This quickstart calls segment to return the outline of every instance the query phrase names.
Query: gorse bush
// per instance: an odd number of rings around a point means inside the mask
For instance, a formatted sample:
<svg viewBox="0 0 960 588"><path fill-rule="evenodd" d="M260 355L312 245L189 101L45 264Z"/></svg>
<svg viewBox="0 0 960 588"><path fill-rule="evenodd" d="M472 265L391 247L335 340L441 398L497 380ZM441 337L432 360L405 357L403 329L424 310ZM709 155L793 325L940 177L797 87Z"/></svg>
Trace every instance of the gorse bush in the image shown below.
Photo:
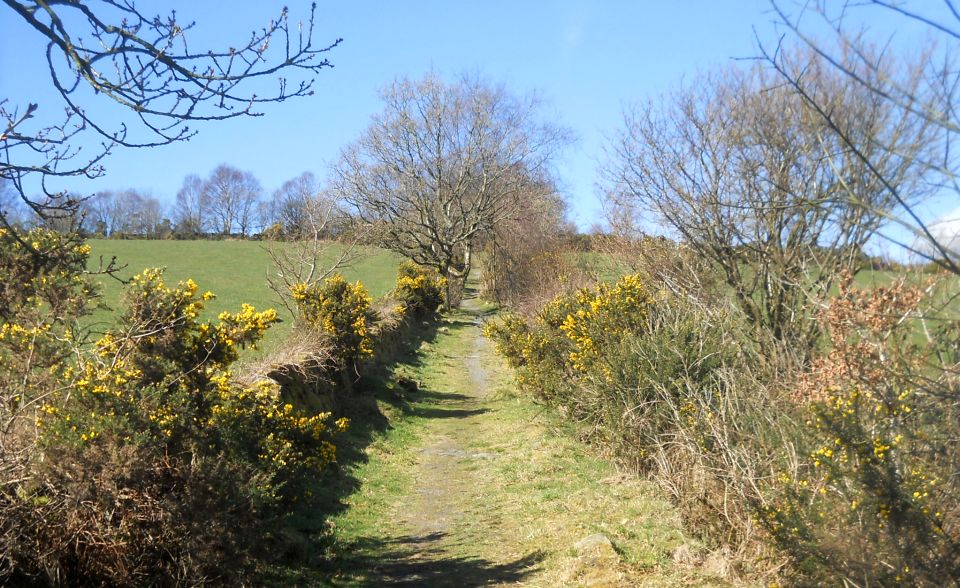
<svg viewBox="0 0 960 588"><path fill-rule="evenodd" d="M12 429L22 429L43 392L56 388L57 382L55 371L69 354L77 337L76 319L89 312L88 304L97 294L96 286L83 276L90 247L53 231L38 228L19 234L0 227L0 368L4 376L0 379L0 433L6 437L0 449L0 472L23 465L22 448L13 449L14 438L19 436L10 435Z"/></svg>
<svg viewBox="0 0 960 588"><path fill-rule="evenodd" d="M426 318L434 316L444 301L444 293L447 283L446 278L439 276L435 271L406 260L399 265L397 282L393 294L403 307L404 311L417 318Z"/></svg>
<svg viewBox="0 0 960 588"><path fill-rule="evenodd" d="M577 310L564 319L560 329L573 344L575 349L570 353L569 358L575 370L586 372L607 360L602 350L616 344L621 334L639 332L644 326L652 299L636 275L626 275L612 287L601 283L595 291L581 290L575 296Z"/></svg>
<svg viewBox="0 0 960 588"><path fill-rule="evenodd" d="M570 357L575 350L573 342L564 335L560 329L566 318L576 311L577 305L573 296L563 295L549 302L536 316L532 323L528 323L522 316L506 312L499 319L486 323L483 333L495 342L496 349L516 371L517 383L541 399L550 400L565 396L572 391L571 384L574 373Z"/></svg>
<svg viewBox="0 0 960 588"><path fill-rule="evenodd" d="M335 437L347 424L326 414L305 414L280 399L276 385L268 381L241 385L229 372L242 347L255 345L277 316L273 310L259 312L245 304L238 313L223 312L214 322L199 318L212 293L200 294L192 280L168 288L159 270L148 270L132 279L119 323L95 342L84 342L73 320L84 311L83 297L92 291L80 273L89 250L78 246L74 258L62 258L55 270L25 280L17 300L13 289L6 292L29 324L5 319L0 328L0 368L4 369L3 442L0 448L0 578L22 583L159 584L170 585L229 580L249 571L268 552L284 518L309 496L336 455ZM4 271L34 272L19 260L24 246L16 239L0 241ZM28 234L34 249L58 242L57 234L40 230Z"/></svg>
<svg viewBox="0 0 960 588"><path fill-rule="evenodd" d="M328 414L300 415L288 404L281 404L274 384L266 380L248 388L233 381L228 367L238 358L238 348L256 343L277 317L273 309L261 312L246 304L239 313L222 312L216 322L201 322L197 317L212 293L197 296L197 286L191 279L171 289L164 284L159 270L148 270L133 278L127 298L128 311L122 316L119 329L110 331L94 345L94 353L82 355L76 365L63 369L63 381L72 391L65 405L41 404L38 425L44 442L77 445L93 442L106 430L124 442L150 441L167 455L213 455L250 464L267 486L256 493L276 496L281 502L295 498L311 470L320 470L335 458Z"/></svg>
<svg viewBox="0 0 960 588"><path fill-rule="evenodd" d="M373 342L371 328L377 317L371 306L372 300L362 283L350 284L338 273L321 282L309 285L302 283L291 286L291 295L295 302L301 323L328 340L333 351L335 361L341 366L348 366L363 358L371 356L373 352Z"/></svg>
<svg viewBox="0 0 960 588"><path fill-rule="evenodd" d="M956 323L948 321L935 339L947 344L941 348L932 348L929 341L917 339L916 327L924 292L901 282L891 287L863 291L852 288L849 274L842 281L839 292L819 318L830 337L830 353L817 359L800 380L795 392L796 401L805 408L807 431L812 447L805 468L791 476L784 472L770 490L772 499L762 520L776 542L805 569L817 569L828 582L841 578L887 585L904 584L945 585L960 582L960 522L957 517L960 483L956 476L960 462L960 422L955 401L958 390L952 367L956 362Z"/></svg>
<svg viewBox="0 0 960 588"><path fill-rule="evenodd" d="M736 332L744 327L731 312L713 311L692 302L663 294L651 295L635 275L625 276L612 286L604 284L569 295L563 295L546 304L531 324L512 314L486 325L486 334L495 340L498 351L515 367L521 386L587 424L595 439L615 449L624 462L651 473L668 475L678 499L685 499L684 490L676 486L684 476L676 475L681 463L697 463L676 457L687 451L697 452L721 444L712 437L727 414L724 404L736 396L730 377L743 358L756 359L756 350L737 341ZM705 504L706 498L701 496L690 503ZM669 446L672 456L660 451ZM704 487L698 481L697 492ZM758 362L753 369L763 369Z"/></svg>
<svg viewBox="0 0 960 588"><path fill-rule="evenodd" d="M72 318L87 313L89 301L96 296L97 287L83 276L91 247L75 239L47 229L37 228L19 234L0 227L0 320L13 324L67 322Z"/></svg>
<svg viewBox="0 0 960 588"><path fill-rule="evenodd" d="M615 360L611 354L613 348L621 345L625 336L643 329L652 298L634 274L622 278L614 285L601 284L593 289L583 289L571 294L563 294L544 305L530 326L519 315L507 314L498 321L487 323L484 333L494 340L498 350L518 372L518 382L545 398L565 398L575 391L570 385L578 378L598 374L609 379Z"/></svg>
<svg viewBox="0 0 960 588"><path fill-rule="evenodd" d="M45 515L39 508L47 503L30 502L25 483L34 477L34 468L40 456L37 451L35 422L39 402L58 393L61 383L57 373L62 363L69 360L77 336L76 319L88 311L88 302L97 290L83 275L90 248L73 238L40 228L19 233L0 227L0 373L0 533L0 580L19 569L19 547L25 545L23 529L29 529L31 520L43 521ZM32 548L26 557L28 565L40 556Z"/></svg>
<svg viewBox="0 0 960 588"><path fill-rule="evenodd" d="M938 349L919 337L910 317L917 316L920 290L903 286L859 292L850 287L850 276L819 318L830 338L824 351L812 364L751 324L734 304L704 303L690 296L650 295L637 276L553 299L530 322L509 313L485 329L512 366L522 387L584 424L589 438L612 450L623 463L657 480L675 500L688 526L714 547L730 546L747 571L761 565L779 569L782 577L801 584L857 583L942 585L957 583L960 566L956 478L960 441L955 403L957 358L955 324L947 322L931 340L944 342Z"/></svg>

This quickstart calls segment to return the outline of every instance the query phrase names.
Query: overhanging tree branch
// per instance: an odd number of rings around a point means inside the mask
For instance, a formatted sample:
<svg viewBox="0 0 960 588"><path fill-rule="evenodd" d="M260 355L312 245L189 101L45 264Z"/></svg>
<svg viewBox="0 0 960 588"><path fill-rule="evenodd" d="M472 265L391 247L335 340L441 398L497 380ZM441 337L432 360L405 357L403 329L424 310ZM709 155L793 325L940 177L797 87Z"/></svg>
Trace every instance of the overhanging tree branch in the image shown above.
<svg viewBox="0 0 960 588"><path fill-rule="evenodd" d="M339 39L318 47L313 44L316 8L313 4L307 22L291 23L286 7L266 27L254 32L243 45L200 52L189 48L186 35L195 23L181 25L174 11L165 17L146 15L130 0L101 0L93 3L74 0L0 0L23 25L37 32L46 42L46 59L51 79L65 106L64 121L31 127L41 109L36 103L19 108L0 96L0 124L5 127L0 137L0 179L8 180L23 200L41 217L75 211L78 201L59 191L47 189L47 177L96 177L104 173L100 162L115 146L152 147L184 140L196 133L187 123L262 115L255 107L313 93L313 75L332 65L324 55L340 43ZM102 121L80 105L108 99L119 106ZM81 158L77 144L88 136L99 137L99 151ZM274 88L259 95L262 86L257 81L280 75ZM283 74L297 71L298 78L291 84ZM0 210L0 222L5 222L5 213Z"/></svg>

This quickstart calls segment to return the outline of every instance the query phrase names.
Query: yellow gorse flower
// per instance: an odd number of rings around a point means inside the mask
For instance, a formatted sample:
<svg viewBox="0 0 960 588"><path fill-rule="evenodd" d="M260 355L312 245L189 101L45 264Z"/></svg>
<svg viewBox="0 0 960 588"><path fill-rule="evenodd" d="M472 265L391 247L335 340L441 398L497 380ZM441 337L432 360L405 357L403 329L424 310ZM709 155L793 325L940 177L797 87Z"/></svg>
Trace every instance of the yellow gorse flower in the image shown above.
<svg viewBox="0 0 960 588"><path fill-rule="evenodd" d="M342 362L348 362L372 355L373 351L373 341L371 335L374 314L371 308L372 299L360 281L350 285L340 274L335 274L321 283L311 284L296 284L291 287L291 296L297 304L300 320L309 327L321 333L330 340L336 358Z"/></svg>

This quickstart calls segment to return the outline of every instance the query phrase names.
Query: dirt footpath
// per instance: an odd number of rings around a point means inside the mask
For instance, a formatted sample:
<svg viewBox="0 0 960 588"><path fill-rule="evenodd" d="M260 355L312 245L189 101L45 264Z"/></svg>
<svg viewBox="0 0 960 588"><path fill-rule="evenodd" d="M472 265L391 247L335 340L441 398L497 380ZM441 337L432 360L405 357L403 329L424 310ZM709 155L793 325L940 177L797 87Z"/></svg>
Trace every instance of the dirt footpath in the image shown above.
<svg viewBox="0 0 960 588"><path fill-rule="evenodd" d="M700 569L674 563L671 555L678 550L697 551L697 545L682 534L677 515L652 486L629 476L619 475L610 463L593 455L576 437L575 429L516 391L510 374L481 333L482 305L469 299L461 310L449 317L433 342L424 344L412 372L418 388L409 394L410 408L393 435L370 450L370 459L359 475L367 489L356 494L340 523L357 552L334 585L449 586L527 585L540 586L723 585L722 580L704 575Z"/></svg>

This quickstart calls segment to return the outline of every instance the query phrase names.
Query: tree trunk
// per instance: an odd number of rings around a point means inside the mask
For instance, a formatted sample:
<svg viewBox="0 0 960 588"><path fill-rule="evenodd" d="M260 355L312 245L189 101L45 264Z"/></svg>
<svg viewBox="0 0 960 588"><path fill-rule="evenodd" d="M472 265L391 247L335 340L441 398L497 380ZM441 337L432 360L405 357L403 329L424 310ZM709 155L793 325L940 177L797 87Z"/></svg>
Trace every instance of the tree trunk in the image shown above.
<svg viewBox="0 0 960 588"><path fill-rule="evenodd" d="M438 265L437 269L438 275L446 279L446 285L443 305L444 311L450 311L452 308L451 299L452 301L452 289L453 277L450 271L451 265L449 261Z"/></svg>

